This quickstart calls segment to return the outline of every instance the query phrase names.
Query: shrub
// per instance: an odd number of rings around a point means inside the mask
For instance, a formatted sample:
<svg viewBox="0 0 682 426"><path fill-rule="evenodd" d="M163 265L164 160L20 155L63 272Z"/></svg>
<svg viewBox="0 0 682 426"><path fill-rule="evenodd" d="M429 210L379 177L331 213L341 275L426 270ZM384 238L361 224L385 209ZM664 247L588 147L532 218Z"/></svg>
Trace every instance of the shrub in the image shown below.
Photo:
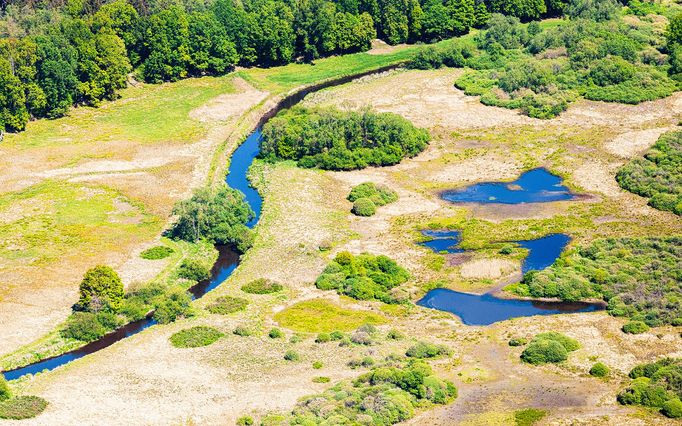
<svg viewBox="0 0 682 426"><path fill-rule="evenodd" d="M500 254L507 255L511 254L513 251L513 247L510 245L505 245L500 249L498 253Z"/></svg>
<svg viewBox="0 0 682 426"><path fill-rule="evenodd" d="M97 320L97 315L89 312L75 312L68 319L65 327L59 333L65 338L75 339L85 342L90 342L99 339L107 333L107 329Z"/></svg>
<svg viewBox="0 0 682 426"><path fill-rule="evenodd" d="M558 342L569 352L575 351L580 348L580 344L576 340L557 332L547 332L538 334L534 338L534 340L553 340Z"/></svg>
<svg viewBox="0 0 682 426"><path fill-rule="evenodd" d="M155 309L153 319L162 324L173 322L179 318L188 317L192 316L194 313L191 304L191 298L187 292L183 291L172 291L155 301Z"/></svg>
<svg viewBox="0 0 682 426"><path fill-rule="evenodd" d="M248 328L244 326L238 326L233 330L233 334L243 337L247 337L252 335L252 331Z"/></svg>
<svg viewBox="0 0 682 426"><path fill-rule="evenodd" d="M342 339L346 336L340 331L334 331L330 333L330 337L332 341L337 341Z"/></svg>
<svg viewBox="0 0 682 426"><path fill-rule="evenodd" d="M321 109L307 109L300 106L284 110L263 126L260 155L270 160L297 160L299 166L307 168L315 167L328 170L345 170L360 169L369 166L384 166L396 164L406 157L413 157L425 149L429 140L428 132L414 127L410 122L397 115L389 113L377 113L367 109L359 112L351 111L341 111L329 108Z"/></svg>
<svg viewBox="0 0 682 426"><path fill-rule="evenodd" d="M437 345L429 343L424 342L420 342L407 349L406 356L419 359L436 357L442 355L449 355L450 351L448 347L443 345Z"/></svg>
<svg viewBox="0 0 682 426"><path fill-rule="evenodd" d="M178 348L193 348L207 346L213 343L225 335L223 333L213 327L203 326L196 326L191 328L179 331L170 337L170 341L172 345Z"/></svg>
<svg viewBox="0 0 682 426"><path fill-rule="evenodd" d="M3 401L8 399L12 397L11 391L8 384L3 375L0 374L0 401Z"/></svg>
<svg viewBox="0 0 682 426"><path fill-rule="evenodd" d="M171 255L175 251L171 248L166 246L156 246L143 251L140 255L141 259L152 260L158 260L166 258Z"/></svg>
<svg viewBox="0 0 682 426"><path fill-rule="evenodd" d="M352 343L353 343L361 345L366 345L368 346L373 344L374 343L372 337L369 333L361 331L357 331L352 334L350 339Z"/></svg>
<svg viewBox="0 0 682 426"><path fill-rule="evenodd" d="M341 252L336 257L325 269L316 281L316 286L321 289L334 289L338 292L360 300L371 300L376 299L388 303L397 303L398 301L390 291L408 280L409 276L408 272L391 259L382 255L376 256L365 254L354 256L348 252Z"/></svg>
<svg viewBox="0 0 682 426"><path fill-rule="evenodd" d="M319 361L315 361L314 363L313 361L312 367L315 369L321 369L323 367L323 363Z"/></svg>
<svg viewBox="0 0 682 426"><path fill-rule="evenodd" d="M254 214L249 205L245 202L243 192L222 185L217 188L211 187L196 190L190 199L178 202L173 209L173 214L177 216L178 220L168 232L171 236L182 240L194 242L202 239L206 239L216 244L227 244L232 245L240 251L245 252L251 245L253 238L252 231L246 226L247 222L253 218Z"/></svg>
<svg viewBox="0 0 682 426"><path fill-rule="evenodd" d="M553 340L533 340L521 354L521 359L525 362L535 365L549 363L556 363L561 362L567 359L568 353L565 347L558 342Z"/></svg>
<svg viewBox="0 0 682 426"><path fill-rule="evenodd" d="M268 335L269 337L274 339L278 338L282 338L284 337L284 333L280 330L277 328L273 328L269 331Z"/></svg>
<svg viewBox="0 0 682 426"><path fill-rule="evenodd" d="M285 353L284 358L285 360L290 361L296 361L300 360L300 357L298 353L292 350L289 350Z"/></svg>
<svg viewBox="0 0 682 426"><path fill-rule="evenodd" d="M237 297L225 296L221 296L216 299L212 304L208 305L207 309L210 313L214 314L218 314L225 315L237 312L243 310L247 307L249 303L246 299Z"/></svg>
<svg viewBox="0 0 682 426"><path fill-rule="evenodd" d="M315 341L317 343L325 343L331 341L331 338L329 334L327 333L319 333Z"/></svg>
<svg viewBox="0 0 682 426"><path fill-rule="evenodd" d="M184 259L178 269L178 277L198 282L210 278L210 269L205 263L200 261L197 259L193 259Z"/></svg>
<svg viewBox="0 0 682 426"><path fill-rule="evenodd" d="M236 424L238 426L249 426L254 425L254 419L249 416L243 416L239 418L238 417Z"/></svg>
<svg viewBox="0 0 682 426"><path fill-rule="evenodd" d="M596 377L606 377L609 373L610 371L608 367L604 364L600 362L598 362L593 365L589 371L589 374Z"/></svg>
<svg viewBox="0 0 682 426"><path fill-rule="evenodd" d="M387 333L387 338L393 340L402 340L404 337L404 335L400 332L398 330L392 329Z"/></svg>
<svg viewBox="0 0 682 426"><path fill-rule="evenodd" d="M374 202L369 198L358 198L353 204L351 212L357 216L369 217L376 213L376 206Z"/></svg>
<svg viewBox="0 0 682 426"><path fill-rule="evenodd" d="M631 321L623 325L622 330L624 333L631 334L640 334L645 332L649 330L649 327L644 322L640 321Z"/></svg>
<svg viewBox="0 0 682 426"><path fill-rule="evenodd" d="M527 344L527 339L523 338L513 338L508 341L508 345L514 347L522 346L526 344Z"/></svg>
<svg viewBox="0 0 682 426"><path fill-rule="evenodd" d="M320 377L315 377L312 379L313 383L328 383L330 382L330 378L329 377L319 376Z"/></svg>
<svg viewBox="0 0 682 426"><path fill-rule="evenodd" d="M295 344L300 342L303 340L301 336L297 334L295 334L290 338L289 342L293 344Z"/></svg>
<svg viewBox="0 0 682 426"><path fill-rule="evenodd" d="M80 298L76 305L76 309L92 312L96 312L102 309L116 311L121 307L124 296L124 288L119 276L113 269L107 266L100 265L88 270L80 284L79 292Z"/></svg>
<svg viewBox="0 0 682 426"><path fill-rule="evenodd" d="M547 412L544 410L532 408L526 408L528 409L517 410L514 414L515 421L517 426L531 426L546 416Z"/></svg>
<svg viewBox="0 0 682 426"><path fill-rule="evenodd" d="M273 281L263 278L259 278L248 283L242 286L241 289L243 291L250 294L269 294L281 291L284 287L282 285Z"/></svg>
<svg viewBox="0 0 682 426"><path fill-rule="evenodd" d="M443 66L443 57L440 51L435 47L429 46L420 49L414 56L412 60L408 65L408 68L426 70L437 69Z"/></svg>
<svg viewBox="0 0 682 426"><path fill-rule="evenodd" d="M15 398L3 401L0 401L0 419L6 419L19 420L32 418L43 412L49 403L42 398L35 396L20 396Z"/></svg>
<svg viewBox="0 0 682 426"><path fill-rule="evenodd" d="M675 398L667 401L662 405L661 413L670 418L682 418L682 402L679 398Z"/></svg>
<svg viewBox="0 0 682 426"><path fill-rule="evenodd" d="M380 185L376 185L371 182L366 182L352 188L347 198L349 201L354 202L359 199L364 198L369 198L378 207L397 201L398 197L396 192L386 186Z"/></svg>

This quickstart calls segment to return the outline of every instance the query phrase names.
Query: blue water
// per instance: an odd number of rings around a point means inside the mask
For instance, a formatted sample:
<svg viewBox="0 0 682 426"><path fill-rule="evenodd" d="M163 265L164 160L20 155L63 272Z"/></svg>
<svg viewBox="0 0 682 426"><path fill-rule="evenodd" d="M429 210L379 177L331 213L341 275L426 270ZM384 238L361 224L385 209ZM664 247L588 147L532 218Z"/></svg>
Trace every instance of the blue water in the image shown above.
<svg viewBox="0 0 682 426"><path fill-rule="evenodd" d="M512 182L492 182L475 184L460 190L445 191L440 195L443 199L455 203L491 203L512 204L548 202L574 199L575 195L566 187L562 183L562 179L543 168L537 168L521 174L518 179Z"/></svg>
<svg viewBox="0 0 682 426"><path fill-rule="evenodd" d="M449 253L460 253L465 251L459 247L461 240L461 232L452 230L425 230L421 232L423 235L431 238L430 240L422 242L419 244L429 248L436 253L446 252Z"/></svg>
<svg viewBox="0 0 682 426"><path fill-rule="evenodd" d="M452 313L456 315L467 325L489 325L499 321L503 321L512 318L529 316L584 312L590 312L604 309L603 305L580 302L569 303L565 302L546 302L512 299L501 299L490 294L476 295L445 289L435 289L428 292L417 304L422 306Z"/></svg>
<svg viewBox="0 0 682 426"><path fill-rule="evenodd" d="M27 374L34 374L44 371L49 371L75 360L105 348L121 340L134 335L158 323L150 317L126 325L101 338L78 349L19 368L2 373L7 380L13 380ZM257 129L236 149L232 156L226 181L229 186L244 192L246 200L256 215L246 224L251 228L255 226L260 216L262 203L262 199L256 190L251 187L247 177L247 171L259 151L260 129ZM238 265L239 261L239 255L227 246L218 246L219 256L211 271L211 277L198 283L189 290L193 300L200 298L220 285L231 275Z"/></svg>
<svg viewBox="0 0 682 426"><path fill-rule="evenodd" d="M253 228L257 222L260 216L262 205L262 199L257 191L252 187L248 177L248 170L254 159L259 154L259 146L261 135L260 127L258 128L236 149L232 155L227 177L226 182L230 187L241 191L245 195L245 199L251 207L255 214L254 218L246 224L248 227Z"/></svg>

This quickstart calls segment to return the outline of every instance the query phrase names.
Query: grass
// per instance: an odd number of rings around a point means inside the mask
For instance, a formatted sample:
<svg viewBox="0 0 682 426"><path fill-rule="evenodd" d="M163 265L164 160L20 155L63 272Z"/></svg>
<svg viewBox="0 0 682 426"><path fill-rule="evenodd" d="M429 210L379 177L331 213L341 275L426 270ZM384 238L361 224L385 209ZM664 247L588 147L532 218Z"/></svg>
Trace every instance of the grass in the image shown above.
<svg viewBox="0 0 682 426"><path fill-rule="evenodd" d="M252 281L242 286L241 289L243 292L251 294L269 294L278 292L282 291L283 287L281 284L268 280L264 278L260 278Z"/></svg>
<svg viewBox="0 0 682 426"><path fill-rule="evenodd" d="M351 331L366 323L378 325L387 322L384 317L371 312L349 309L344 308L326 300L322 299L314 299L297 303L276 314L275 319L280 325L295 331L312 333L331 332L336 330L343 331Z"/></svg>
<svg viewBox="0 0 682 426"><path fill-rule="evenodd" d="M215 342L225 334L212 327L204 326L198 326L180 331L171 336L170 341L172 345L178 348L193 348L207 346Z"/></svg>
<svg viewBox="0 0 682 426"><path fill-rule="evenodd" d="M542 419L547 415L547 411L539 409L531 408L526 409L518 410L514 412L514 416L515 420L517 426L531 426L535 424Z"/></svg>
<svg viewBox="0 0 682 426"><path fill-rule="evenodd" d="M27 419L35 417L44 411L48 404L48 402L42 398L35 396L20 396L4 401L0 401L0 419L7 419L18 420Z"/></svg>
<svg viewBox="0 0 682 426"><path fill-rule="evenodd" d="M221 296L214 302L207 307L207 309L210 313L215 314L225 315L233 313L244 310L249 303L246 299L242 298L227 296Z"/></svg>
<svg viewBox="0 0 682 426"><path fill-rule="evenodd" d="M143 251L140 255L141 258L148 260L158 260L163 259L169 257L173 253L173 249L169 247L165 246L156 246Z"/></svg>

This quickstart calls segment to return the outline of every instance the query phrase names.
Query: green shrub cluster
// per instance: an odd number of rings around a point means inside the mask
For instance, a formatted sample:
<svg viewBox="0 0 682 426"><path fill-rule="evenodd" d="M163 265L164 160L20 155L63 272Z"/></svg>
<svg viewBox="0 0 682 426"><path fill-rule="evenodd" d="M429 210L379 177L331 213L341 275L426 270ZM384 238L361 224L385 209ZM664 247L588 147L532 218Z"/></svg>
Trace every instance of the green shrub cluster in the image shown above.
<svg viewBox="0 0 682 426"><path fill-rule="evenodd" d="M121 320L117 315L110 312L101 312L97 313L87 312L74 312L68 319L65 326L60 330L60 334L65 338L79 340L85 342L90 342L99 339L109 332L112 331L122 324Z"/></svg>
<svg viewBox="0 0 682 426"><path fill-rule="evenodd" d="M423 407L429 404L446 404L457 397L457 389L453 384L434 375L430 366L422 361L406 361L401 359L389 358L352 382L340 382L323 393L303 398L294 409L289 420L291 424L365 424L388 425L394 424L413 418L416 407Z"/></svg>
<svg viewBox="0 0 682 426"><path fill-rule="evenodd" d="M237 312L245 309L248 305L249 301L243 298L228 296L221 296L216 299L212 304L208 305L207 309L210 313L214 314L218 314L225 315Z"/></svg>
<svg viewBox="0 0 682 426"><path fill-rule="evenodd" d="M167 323L172 322L181 317L189 317L194 314L191 304L191 299L189 295L186 291L172 288L168 286L158 283L152 283L145 286L133 290L126 294L122 307L119 313L123 315L130 321L136 321L145 318L149 313L153 311L153 318L160 323Z"/></svg>
<svg viewBox="0 0 682 426"><path fill-rule="evenodd" d="M300 360L300 356L297 352L292 350L288 350L284 355L284 359L288 361L298 361Z"/></svg>
<svg viewBox="0 0 682 426"><path fill-rule="evenodd" d="M233 334L234 334L241 337L248 337L252 335L253 334L252 330L245 326L238 326L233 330Z"/></svg>
<svg viewBox="0 0 682 426"><path fill-rule="evenodd" d="M585 5L606 4L610 2L584 2L574 8L576 18L545 30L536 25L523 26L517 18L493 14L488 22L487 29L476 36L477 48L457 66L467 66L474 69L459 78L454 85L471 95L478 95L483 104L521 110L528 116L544 119L554 117L562 112L579 96L594 100L635 104L668 96L678 89L678 83L668 76L665 56L656 50L663 44L662 36L656 34L651 24L635 27L625 23L617 15L604 10L598 11ZM416 55L420 64L439 64L436 53ZM601 17L585 19L583 15Z"/></svg>
<svg viewBox="0 0 682 426"><path fill-rule="evenodd" d="M0 401L3 401L11 398L12 394L8 384L5 378L4 379L4 375L0 375Z"/></svg>
<svg viewBox="0 0 682 426"><path fill-rule="evenodd" d="M180 348L193 348L207 346L213 343L225 335L223 333L213 327L205 326L196 326L191 328L179 331L170 337L170 341L173 346Z"/></svg>
<svg viewBox="0 0 682 426"><path fill-rule="evenodd" d="M629 376L633 379L630 385L617 396L618 402L625 405L641 405L658 409L665 415L672 418L678 418L682 417L682 381L682 359L665 358L653 363L638 365L630 371Z"/></svg>
<svg viewBox="0 0 682 426"><path fill-rule="evenodd" d="M284 333L279 329L277 328L273 328L269 331L268 336L271 338L275 339L284 337Z"/></svg>
<svg viewBox="0 0 682 426"><path fill-rule="evenodd" d="M158 260L166 258L171 255L174 251L173 249L167 246L155 246L141 252L140 257L147 260Z"/></svg>
<svg viewBox="0 0 682 426"><path fill-rule="evenodd" d="M259 278L248 283L242 286L241 289L243 291L250 294L269 294L278 292L283 290L283 286L276 282L263 278Z"/></svg>
<svg viewBox="0 0 682 426"><path fill-rule="evenodd" d="M347 170L360 169L370 166L384 166L398 164L404 157L413 157L425 149L429 141L429 136L426 130L416 128L406 119L391 113L378 113L368 109L359 112L351 111L341 111L329 108L308 109L301 107L295 107L281 112L264 125L261 142L261 156L270 160L296 160L300 167L330 170Z"/></svg>
<svg viewBox="0 0 682 426"><path fill-rule="evenodd" d="M376 185L370 181L353 187L347 199L353 203L352 212L359 216L371 216L376 213L376 208L394 202L398 199L397 193L391 189L382 185Z"/></svg>
<svg viewBox="0 0 682 426"><path fill-rule="evenodd" d="M650 150L645 153L643 157L632 160L621 168L616 175L616 180L622 188L649 199L649 205L659 210L670 211L678 215L682 215L682 130L663 134Z"/></svg>
<svg viewBox="0 0 682 426"><path fill-rule="evenodd" d="M363 254L355 256L348 252L340 252L316 280L316 285L319 289L326 290L334 289L338 292L360 300L378 300L388 303L396 303L400 301L392 294L391 290L406 282L410 277L408 272L391 259L382 255L375 256L370 254Z"/></svg>
<svg viewBox="0 0 682 426"><path fill-rule="evenodd" d="M567 360L569 352L577 350L580 346L577 341L559 333L553 332L537 334L524 350L521 355L521 360L530 364L536 365L550 363L557 363Z"/></svg>
<svg viewBox="0 0 682 426"><path fill-rule="evenodd" d="M508 345L514 347L522 346L527 344L528 343L526 338L513 338L508 341Z"/></svg>
<svg viewBox="0 0 682 426"><path fill-rule="evenodd" d="M622 331L627 334L640 334L645 332L649 330L649 326L642 321L631 321L623 325Z"/></svg>
<svg viewBox="0 0 682 426"><path fill-rule="evenodd" d="M418 342L418 343L408 348L406 352L406 356L413 358L421 359L428 358L432 358L437 357L443 355L449 355L451 352L447 346L443 345L438 345L430 343L424 342Z"/></svg>
<svg viewBox="0 0 682 426"><path fill-rule="evenodd" d="M518 410L514 412L514 417L516 426L531 426L535 424L542 419L547 415L547 411L541 409L531 408L526 409Z"/></svg>
<svg viewBox="0 0 682 426"><path fill-rule="evenodd" d="M589 373L591 375L597 377L605 377L609 374L610 370L604 363L598 362L597 362L590 368Z"/></svg>
<svg viewBox="0 0 682 426"><path fill-rule="evenodd" d="M43 412L48 405L48 402L42 398L37 396L17 396L17 397L5 400L0 400L0 419L4 419L19 420L32 418Z"/></svg>
<svg viewBox="0 0 682 426"><path fill-rule="evenodd" d="M550 267L542 271L527 273L521 284L515 286L514 291L521 295L536 297L554 297L569 301L591 298L602 298L608 302L608 310L611 315L628 317L636 321L642 321L651 327L666 324L673 324L682 321L682 277L679 266L679 260L682 256L682 238L673 236L662 238L653 237L641 238L612 238L593 241L590 245L569 250Z"/></svg>
<svg viewBox="0 0 682 426"><path fill-rule="evenodd" d="M221 185L217 187L209 187L196 190L190 199L178 202L173 209L173 214L177 216L177 220L167 233L174 238L192 242L205 239L217 244L228 244L233 246L241 252L245 252L253 244L253 231L246 226L247 222L253 218L254 214L241 192L230 188L225 185Z"/></svg>
<svg viewBox="0 0 682 426"><path fill-rule="evenodd" d="M203 261L199 259L192 258L188 258L183 260L179 267L177 272L179 277L188 280L197 282L205 280L210 277L210 267Z"/></svg>
<svg viewBox="0 0 682 426"><path fill-rule="evenodd" d="M79 293L79 299L74 309L91 312L107 311L114 312L119 310L123 301L124 295L124 288L121 280L117 273L109 266L100 265L87 270L80 284Z"/></svg>

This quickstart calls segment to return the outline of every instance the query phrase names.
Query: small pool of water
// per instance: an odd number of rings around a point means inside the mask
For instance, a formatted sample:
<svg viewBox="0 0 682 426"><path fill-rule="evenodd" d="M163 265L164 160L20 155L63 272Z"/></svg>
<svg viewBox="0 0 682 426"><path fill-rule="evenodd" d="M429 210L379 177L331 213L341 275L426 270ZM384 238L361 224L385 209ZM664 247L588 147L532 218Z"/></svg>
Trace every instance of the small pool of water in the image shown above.
<svg viewBox="0 0 682 426"><path fill-rule="evenodd" d="M491 203L512 204L548 202L574 199L575 195L566 187L562 183L562 179L543 168L538 168L523 173L514 182L491 182L474 184L459 190L452 190L441 192L441 198L454 203L480 203L484 204Z"/></svg>
<svg viewBox="0 0 682 426"><path fill-rule="evenodd" d="M253 188L248 178L248 170L251 165L258 154L260 149L261 129L259 127L247 137L245 141L233 152L226 180L229 187L238 190L245 194L245 199L255 213L254 218L247 223L248 227L253 228L256 224L260 216L262 205L262 199L258 191Z"/></svg>
<svg viewBox="0 0 682 426"><path fill-rule="evenodd" d="M465 251L459 247L461 240L461 232L454 230L425 230L421 231L423 235L432 238L419 244L429 248L436 253L440 253L444 252L449 253L461 253Z"/></svg>
<svg viewBox="0 0 682 426"><path fill-rule="evenodd" d="M422 306L452 313L458 316L465 325L488 325L511 318L540 315L547 315L596 311L605 309L603 305L580 302L569 303L565 302L548 302L499 298L490 294L476 295L445 289L435 289L428 292L417 304Z"/></svg>

